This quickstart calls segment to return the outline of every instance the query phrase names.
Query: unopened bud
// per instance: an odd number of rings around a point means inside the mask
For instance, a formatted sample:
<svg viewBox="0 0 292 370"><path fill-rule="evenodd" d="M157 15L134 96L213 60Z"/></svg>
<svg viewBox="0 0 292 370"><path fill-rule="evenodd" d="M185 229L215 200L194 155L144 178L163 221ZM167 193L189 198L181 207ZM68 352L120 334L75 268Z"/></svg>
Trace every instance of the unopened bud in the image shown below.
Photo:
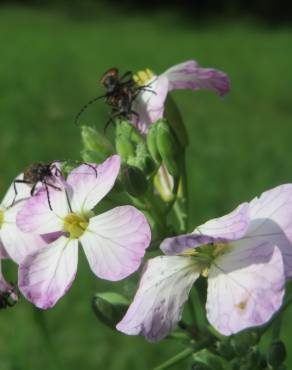
<svg viewBox="0 0 292 370"><path fill-rule="evenodd" d="M92 300L92 306L94 312L101 322L115 330L116 324L122 319L125 314L127 309L128 309L129 303L127 299L121 295L117 293L111 292L106 292L102 293L99 293L94 296Z"/></svg>
<svg viewBox="0 0 292 370"><path fill-rule="evenodd" d="M147 190L147 186L148 186L146 177L145 176L141 170L138 167L126 165L122 167L122 174L121 176L123 185L124 185L126 191L131 195L135 197L138 197L144 194Z"/></svg>
<svg viewBox="0 0 292 370"><path fill-rule="evenodd" d="M88 150L93 152L102 153L106 158L114 153L114 149L110 141L102 134L96 129L92 127L88 126L82 126L81 130L81 134L83 146L85 150Z"/></svg>
<svg viewBox="0 0 292 370"><path fill-rule="evenodd" d="M157 142L157 133L159 121L158 122L151 124L148 130L147 135L147 145L149 152L156 163L158 165L160 164L162 160L158 149Z"/></svg>
<svg viewBox="0 0 292 370"><path fill-rule="evenodd" d="M164 118L158 121L157 136L157 145L159 153L169 173L170 174L175 177L179 176L179 168L178 163L179 151L179 147L170 127Z"/></svg>
<svg viewBox="0 0 292 370"><path fill-rule="evenodd" d="M280 340L277 340L272 342L267 353L267 361L270 366L274 369L278 369L279 366L285 361L287 353L286 350L284 343Z"/></svg>

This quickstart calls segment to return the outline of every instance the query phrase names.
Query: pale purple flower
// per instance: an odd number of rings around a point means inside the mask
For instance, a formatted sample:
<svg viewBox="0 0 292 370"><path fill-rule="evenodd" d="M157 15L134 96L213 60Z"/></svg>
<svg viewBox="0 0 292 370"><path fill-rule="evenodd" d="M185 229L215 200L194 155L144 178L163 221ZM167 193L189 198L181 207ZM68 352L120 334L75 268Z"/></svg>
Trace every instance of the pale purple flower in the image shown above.
<svg viewBox="0 0 292 370"><path fill-rule="evenodd" d="M23 205L25 200L29 197L31 188L26 184L21 184L17 184L17 195L15 198L15 191L13 183L10 187L0 204L0 250L2 251L0 254L8 256L17 263L19 263L29 254L43 247L46 243L42 238L36 235L26 234L19 229L16 224L16 215ZM23 177L23 173L16 178L21 180Z"/></svg>
<svg viewBox="0 0 292 370"><path fill-rule="evenodd" d="M100 165L90 164L84 164L75 169L68 175L63 191L50 190L50 195L52 210L48 207L46 192L42 191L28 200L24 207L17 215L18 226L25 232L39 234L47 234L61 232L61 236L40 251L30 255L19 267L19 287L24 296L40 308L46 309L53 306L66 292L70 287L75 277L78 260L78 242L82 245L84 251L92 271L100 278L115 281L123 279L138 269L150 241L151 234L149 226L142 212L131 206L120 206L96 216L92 210L107 193L111 190L118 175L120 167L120 156L114 155Z"/></svg>
<svg viewBox="0 0 292 370"><path fill-rule="evenodd" d="M160 75L154 75L149 69L137 73L135 77L138 84L148 87L139 93L133 104L133 110L139 114L139 121L135 123L142 133L147 132L148 126L152 123L163 117L165 101L168 93L173 90L184 89L196 90L203 89L213 90L221 97L225 96L230 91L230 84L228 76L222 71L210 68L202 68L196 61L192 60L181 63L170 68Z"/></svg>
<svg viewBox="0 0 292 370"><path fill-rule="evenodd" d="M150 341L160 340L170 332L181 318L183 306L187 299L193 284L201 274L208 278L208 286L206 308L208 321L223 335L231 335L244 329L266 323L281 306L284 294L285 280L292 278L292 184L287 184L275 188L254 199L249 203L242 204L229 214L223 217L211 220L195 229L193 233L165 239L160 247L167 256L159 256L148 261L141 279L137 293L125 316L117 326L118 330L130 335L143 335Z"/></svg>

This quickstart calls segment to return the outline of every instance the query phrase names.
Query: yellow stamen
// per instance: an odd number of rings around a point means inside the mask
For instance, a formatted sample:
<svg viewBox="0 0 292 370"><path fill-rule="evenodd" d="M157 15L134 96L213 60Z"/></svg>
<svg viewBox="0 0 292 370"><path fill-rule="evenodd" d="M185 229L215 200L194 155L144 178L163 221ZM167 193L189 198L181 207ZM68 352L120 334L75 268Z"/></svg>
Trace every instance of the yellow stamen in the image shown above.
<svg viewBox="0 0 292 370"><path fill-rule="evenodd" d="M197 255L197 251L193 248L190 248L185 250L179 255L184 256L193 256Z"/></svg>
<svg viewBox="0 0 292 370"><path fill-rule="evenodd" d="M155 76L154 74L151 70L147 68L147 69L139 71L133 76L134 81L140 86L144 86L145 85Z"/></svg>
<svg viewBox="0 0 292 370"><path fill-rule="evenodd" d="M215 258L216 257L225 253L228 248L228 244L219 243L214 245L214 249L212 254Z"/></svg>
<svg viewBox="0 0 292 370"><path fill-rule="evenodd" d="M65 217L64 221L64 225L63 227L65 232L67 232L70 234L70 238L77 238L81 237L84 232L87 228L89 223L87 219L76 214L72 213L70 213Z"/></svg>
<svg viewBox="0 0 292 370"><path fill-rule="evenodd" d="M4 222L4 211L0 209L0 230Z"/></svg>

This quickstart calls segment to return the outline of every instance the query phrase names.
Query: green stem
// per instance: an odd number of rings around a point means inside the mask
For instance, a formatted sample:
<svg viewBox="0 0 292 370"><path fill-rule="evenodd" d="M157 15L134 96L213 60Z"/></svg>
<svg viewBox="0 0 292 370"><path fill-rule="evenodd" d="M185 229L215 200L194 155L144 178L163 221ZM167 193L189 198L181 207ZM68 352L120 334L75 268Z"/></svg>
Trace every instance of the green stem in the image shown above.
<svg viewBox="0 0 292 370"><path fill-rule="evenodd" d="M210 337L208 338L196 343L191 347L186 348L186 349L174 356L157 367L156 367L152 370L162 370L167 369L180 362L187 358L194 353L200 350L208 347L212 344L214 343L215 339Z"/></svg>
<svg viewBox="0 0 292 370"><path fill-rule="evenodd" d="M280 337L282 322L282 315L280 315L274 320L272 328L272 339L274 340L278 340Z"/></svg>
<svg viewBox="0 0 292 370"><path fill-rule="evenodd" d="M45 312L35 307L33 308L34 312L34 320L38 327L43 339L44 345L48 352L50 361L51 361L51 368L55 370L61 369L62 368L58 354L58 353L51 338L49 330L45 319L44 313Z"/></svg>
<svg viewBox="0 0 292 370"><path fill-rule="evenodd" d="M187 358L193 353L193 349L191 348L186 348L186 349L169 359L159 366L154 368L154 370L160 370L167 369L172 366L181 361Z"/></svg>

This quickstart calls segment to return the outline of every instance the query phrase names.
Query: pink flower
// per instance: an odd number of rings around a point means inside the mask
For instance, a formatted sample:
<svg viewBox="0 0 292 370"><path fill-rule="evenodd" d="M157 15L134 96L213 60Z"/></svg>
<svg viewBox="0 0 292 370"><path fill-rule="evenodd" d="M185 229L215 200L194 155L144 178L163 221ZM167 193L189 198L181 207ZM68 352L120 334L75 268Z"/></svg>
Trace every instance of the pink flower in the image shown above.
<svg viewBox="0 0 292 370"><path fill-rule="evenodd" d="M162 339L174 328L181 317L183 308L193 284L201 274L208 279L208 286L206 308L208 321L223 335L230 335L250 327L265 324L281 306L284 294L285 280L292 278L292 185L287 183L264 193L250 202L242 204L226 216L209 221L195 229L193 233L165 239L160 247L167 256L160 256L149 260L142 275L137 293L125 316L117 326L118 330L130 335L144 335L150 342Z"/></svg>
<svg viewBox="0 0 292 370"><path fill-rule="evenodd" d="M215 91L220 96L224 96L230 91L230 84L228 76L223 72L219 70L208 68L203 68L195 61L187 61L172 67L157 77L149 70L137 72L136 80L139 85L146 85L147 89L141 91L135 100L133 106L133 110L139 114L139 122L136 123L141 132L147 132L148 126L152 123L163 117L165 101L168 93L173 90L184 89L190 89L195 91L201 89L206 89Z"/></svg>
<svg viewBox="0 0 292 370"><path fill-rule="evenodd" d="M26 298L40 308L46 309L53 306L66 292L70 287L76 275L78 259L78 243L80 242L93 272L100 278L114 281L123 279L138 269L146 249L150 242L151 232L148 224L143 214L132 206L121 206L96 216L92 210L99 202L112 188L120 169L120 156L114 155L100 165L81 165L70 173L67 178L66 185L62 191L50 190L50 199L53 210L49 210L46 191L42 191L28 200L24 207L17 215L17 223L21 231L40 235L61 232L61 236L41 250L27 257L19 269L19 288Z"/></svg>
<svg viewBox="0 0 292 370"><path fill-rule="evenodd" d="M16 215L23 205L25 200L29 197L31 188L26 184L17 184L17 196L16 197L13 183L9 188L0 205L0 243L2 251L6 256L8 256L17 263L19 263L29 254L41 248L46 244L42 238L37 235L26 234L19 229L16 224ZM22 179L23 175L22 174L17 177L17 179Z"/></svg>

